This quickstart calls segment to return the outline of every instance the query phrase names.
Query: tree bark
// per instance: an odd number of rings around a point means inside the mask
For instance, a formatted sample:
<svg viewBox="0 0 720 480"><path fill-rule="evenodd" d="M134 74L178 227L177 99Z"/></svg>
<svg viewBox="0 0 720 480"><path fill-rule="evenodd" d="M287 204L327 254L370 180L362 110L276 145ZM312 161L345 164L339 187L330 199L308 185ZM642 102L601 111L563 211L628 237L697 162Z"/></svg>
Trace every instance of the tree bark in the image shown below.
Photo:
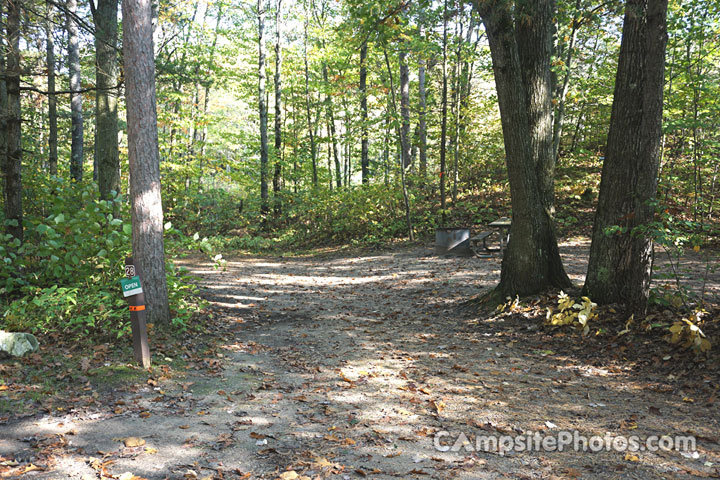
<svg viewBox="0 0 720 480"><path fill-rule="evenodd" d="M309 70L307 49L308 47L308 20L306 19L304 26L304 50L303 48L304 64L305 90L305 102L311 153L312 167L312 177L313 187L317 189L318 183L317 151L311 113L311 104L309 86Z"/></svg>
<svg viewBox="0 0 720 480"><path fill-rule="evenodd" d="M407 188L404 159L405 153L404 154L403 136L401 128L396 128L400 142L399 146L401 150L401 153L399 161L399 166L401 177L401 184L405 210L406 223L408 230L408 234L410 242L414 241L414 231L411 216L411 210L409 196ZM397 115L397 107L396 96L394 88L394 82L387 50L385 50L384 55L389 78L393 114ZM402 64L404 60L401 53L400 59Z"/></svg>
<svg viewBox="0 0 720 480"><path fill-rule="evenodd" d="M77 9L77 0L67 0L66 26L68 34L68 70L70 78L70 90L76 93L71 93L71 145L70 174L72 179L78 182L82 181L83 175L83 144L84 138L83 129L82 94L78 92L81 88L81 70L79 52L78 25L75 17Z"/></svg>
<svg viewBox="0 0 720 480"><path fill-rule="evenodd" d="M200 154L204 159L208 129L207 113L208 113L210 99L209 95L213 81L210 79L206 79L204 87L202 118L202 128L199 139L200 145ZM214 55L216 48L219 35L220 24L223 18L223 4L219 2L216 16L216 20L213 40L210 48L209 55L210 61L214 63Z"/></svg>
<svg viewBox="0 0 720 480"><path fill-rule="evenodd" d="M441 225L445 227L446 218L447 214L446 209L446 158L447 136L447 111L448 89L447 66L447 43L448 39L447 26L447 20L448 13L447 4L448 0L444 0L443 5L443 43L442 52L442 96L441 100L442 108L441 133L440 146L440 193L441 215Z"/></svg>
<svg viewBox="0 0 720 480"><path fill-rule="evenodd" d="M367 40L361 45L360 58L360 77L359 81L361 114L361 159L362 183L366 185L369 181L369 149L368 126L367 85Z"/></svg>
<svg viewBox="0 0 720 480"><path fill-rule="evenodd" d="M57 101L55 93L56 84L55 73L55 63L54 40L52 28L52 8L48 4L47 13L48 18L45 23L46 39L46 64L48 72L48 121L49 125L48 150L48 167L50 175L57 175L58 154L57 105Z"/></svg>
<svg viewBox="0 0 720 480"><path fill-rule="evenodd" d="M4 209L6 221L6 232L22 242L23 238L22 172L21 119L21 105L20 90L21 62L20 48L21 0L5 0L5 6L7 11L5 36L7 40L7 53L5 75L5 83L7 98L7 112L5 116L6 125L5 138L6 142L3 165L4 187Z"/></svg>
<svg viewBox="0 0 720 480"><path fill-rule="evenodd" d="M400 133L402 166L403 172L411 164L410 149L410 123L409 100L409 69L407 61L407 54L403 49L402 45L399 54L400 78L400 111L402 122Z"/></svg>
<svg viewBox="0 0 720 480"><path fill-rule="evenodd" d="M169 324L170 318L166 278L163 233L163 217L160 180L153 43L150 0L122 0L123 54L127 116L127 125L133 243L133 256L143 281L147 312L148 323Z"/></svg>
<svg viewBox="0 0 720 480"><path fill-rule="evenodd" d="M531 155L535 163L543 206L552 215L554 211L554 188L555 162L552 131L553 125L552 86L551 64L553 52L554 18L556 10L555 0L542 0L534 2L517 2L518 16L522 19L531 17L532 21L516 20L516 37L523 82L525 87L530 126L529 132Z"/></svg>
<svg viewBox="0 0 720 480"><path fill-rule="evenodd" d="M120 185L119 155L118 146L118 133L117 86L118 80L116 48L117 44L117 27L118 7L117 0L97 0L97 7L93 12L96 30L95 40L96 54L96 116L95 159L97 167L99 192L102 199L110 199L113 191L119 193Z"/></svg>
<svg viewBox="0 0 720 480"><path fill-rule="evenodd" d="M545 74L543 65L549 65L549 59L528 58L534 51L538 56L549 55L544 36L552 32L544 24L552 20L552 0L540 0L533 4L530 26L516 29L514 20L505 1L490 5L476 1L476 5L483 19L489 42L501 117L511 198L512 220L510 241L502 261L501 280L495 291L502 296L531 295L553 287L566 288L572 284L564 271L550 213L547 209L539 174L544 172L544 155L551 153L552 135L550 108L549 71ZM519 46L533 43L523 35L529 35L537 41L535 49L524 53L521 61Z"/></svg>
<svg viewBox="0 0 720 480"><path fill-rule="evenodd" d="M607 146L603 167L585 290L593 300L599 303L623 303L633 312L644 313L648 301L653 254L653 239L641 229L653 220L661 137L665 49L667 41L667 0L627 0Z"/></svg>
<svg viewBox="0 0 720 480"><path fill-rule="evenodd" d="M265 41L264 33L266 12L263 4L263 0L258 0L257 4L258 16L258 98L260 125L260 168L261 190L261 213L265 214L269 211L268 196L268 149L267 126L267 105L266 100Z"/></svg>
<svg viewBox="0 0 720 480"><path fill-rule="evenodd" d="M426 117L427 111L426 74L426 60L422 55L419 61L418 73L419 99L419 110L418 114L419 120L419 131L418 135L419 145L419 172L422 179L425 179L427 175L427 121Z"/></svg>
<svg viewBox="0 0 720 480"><path fill-rule="evenodd" d="M281 16L282 0L277 0L275 16L275 64L274 81L275 103L274 136L274 160L273 191L276 215L281 211L280 195L282 175L281 153L282 145L282 83L281 78L282 60L281 37Z"/></svg>
<svg viewBox="0 0 720 480"><path fill-rule="evenodd" d="M323 61L322 68L323 78L327 91L325 98L325 105L327 118L326 120L331 144L331 148L335 169L335 174L336 184L338 189L342 188L342 180L341 167L338 154L336 138L336 133L334 111L332 101L329 92L330 86L328 76L327 64Z"/></svg>

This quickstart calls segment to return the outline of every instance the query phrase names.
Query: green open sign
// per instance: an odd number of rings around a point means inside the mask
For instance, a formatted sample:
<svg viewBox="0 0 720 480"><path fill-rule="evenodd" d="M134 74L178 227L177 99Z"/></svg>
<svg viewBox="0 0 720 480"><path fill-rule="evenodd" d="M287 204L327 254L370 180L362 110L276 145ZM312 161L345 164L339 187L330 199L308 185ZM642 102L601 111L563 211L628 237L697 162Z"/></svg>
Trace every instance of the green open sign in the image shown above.
<svg viewBox="0 0 720 480"><path fill-rule="evenodd" d="M122 288L124 297L127 297L139 294L143 292L139 276L134 276L130 278L124 279L120 281Z"/></svg>

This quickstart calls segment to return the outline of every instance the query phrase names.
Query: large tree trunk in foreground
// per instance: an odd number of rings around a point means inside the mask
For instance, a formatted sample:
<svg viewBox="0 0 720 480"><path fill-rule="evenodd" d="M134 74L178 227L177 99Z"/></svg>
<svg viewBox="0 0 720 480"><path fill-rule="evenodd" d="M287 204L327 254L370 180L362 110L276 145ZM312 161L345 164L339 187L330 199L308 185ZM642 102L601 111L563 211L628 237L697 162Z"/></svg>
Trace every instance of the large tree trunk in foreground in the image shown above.
<svg viewBox="0 0 720 480"><path fill-rule="evenodd" d="M116 53L117 39L117 21L118 7L117 0L97 0L97 7L93 13L96 29L95 41L96 53L96 119L95 158L97 167L99 192L102 199L109 199L112 191L119 192L120 186L118 139L117 82L117 57Z"/></svg>
<svg viewBox="0 0 720 480"><path fill-rule="evenodd" d="M261 211L264 215L269 209L268 198L268 149L267 126L266 74L265 67L266 56L265 51L264 25L265 21L265 8L263 4L263 0L258 0L257 4L258 14L258 98L260 125L260 168L261 190Z"/></svg>
<svg viewBox="0 0 720 480"><path fill-rule="evenodd" d="M515 30L515 23L505 2L500 2L489 7L480 1L475 2L485 25L490 47L502 124L511 197L512 216L511 239L502 260L501 279L496 292L503 296L534 294L553 287L566 288L572 285L564 270L551 217L543 191L542 179L537 177L544 172L543 155L552 154L551 105L549 77L543 70L550 58L530 58L531 55L546 56L549 52L539 46L546 45L548 35L552 35L551 27L553 7L552 0L534 2L532 11L523 10L522 15L529 15L534 20L526 28ZM527 45L531 40L523 36L530 36L537 47L520 56L519 45Z"/></svg>
<svg viewBox="0 0 720 480"><path fill-rule="evenodd" d="M81 88L81 70L79 52L78 26L75 17L77 6L76 0L67 0L66 24L68 35L68 70L70 78L70 90L75 93L71 93L71 148L70 171L71 178L76 181L81 181L83 176L83 131L82 94L79 92Z"/></svg>
<svg viewBox="0 0 720 480"><path fill-rule="evenodd" d="M0 158L2 162L2 172L5 181L4 188L4 213L7 221L5 231L21 241L23 240L22 178L21 174L22 154L21 141L20 62L20 34L21 0L7 0L4 7L7 11L6 24L7 53L5 75L5 82L7 98L7 112L5 116L5 143L6 150Z"/></svg>
<svg viewBox="0 0 720 480"><path fill-rule="evenodd" d="M127 114L127 126L133 242L133 256L142 278L146 302L148 323L167 324L170 320L166 278L163 236L163 217L160 182L154 63L150 0L123 0L122 6L123 30L123 49Z"/></svg>
<svg viewBox="0 0 720 480"><path fill-rule="evenodd" d="M653 243L649 235L636 231L653 220L660 153L663 98L664 62L667 33L666 16L668 0L629 0L626 6L622 40L617 73L608 142L604 161L585 290L593 300L599 303L623 303L636 313L643 313L647 305L653 254Z"/></svg>

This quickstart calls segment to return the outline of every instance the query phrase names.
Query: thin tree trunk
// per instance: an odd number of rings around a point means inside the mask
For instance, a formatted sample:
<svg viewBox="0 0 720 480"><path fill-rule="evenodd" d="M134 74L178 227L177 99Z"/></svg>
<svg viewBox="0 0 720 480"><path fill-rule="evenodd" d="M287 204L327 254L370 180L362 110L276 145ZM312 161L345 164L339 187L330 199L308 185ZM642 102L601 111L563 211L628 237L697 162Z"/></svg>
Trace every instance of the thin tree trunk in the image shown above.
<svg viewBox="0 0 720 480"><path fill-rule="evenodd" d="M622 303L636 313L645 313L649 294L653 254L653 240L648 234L637 231L652 221L654 217L662 117L665 48L667 41L667 0L627 0L610 125L594 226L585 290L593 300L599 303Z"/></svg>
<svg viewBox="0 0 720 480"><path fill-rule="evenodd" d="M258 67L258 99L260 123L260 167L261 189L261 213L266 214L269 208L268 201L268 153L267 120L266 87L265 56L265 46L264 27L266 11L262 0L258 0L257 4L258 16L258 46L259 58Z"/></svg>
<svg viewBox="0 0 720 480"><path fill-rule="evenodd" d="M142 278L147 308L148 323L169 324L170 316L166 279L163 234L163 219L159 162L155 84L155 68L153 52L150 0L122 0L123 52L127 114L128 151L130 178L130 193L133 233L133 256Z"/></svg>
<svg viewBox="0 0 720 480"><path fill-rule="evenodd" d="M369 181L369 149L368 126L367 86L367 40L361 45L360 58L360 78L359 82L360 92L361 118L361 157L362 183L366 185Z"/></svg>
<svg viewBox="0 0 720 480"><path fill-rule="evenodd" d="M68 68L70 79L70 90L75 93L71 93L71 148L70 171L71 178L77 182L82 181L83 175L83 128L82 95L79 91L81 90L81 70L79 52L78 25L75 16L77 8L77 0L67 0L67 5L66 26L68 34Z"/></svg>
<svg viewBox="0 0 720 480"><path fill-rule="evenodd" d="M335 121L332 101L329 93L326 93L325 99L325 103L329 135L330 137L331 147L335 168L335 177L338 190L342 187L342 179L341 168L337 149ZM329 90L330 86L328 79L327 63L323 62L322 67L323 79L328 90Z"/></svg>
<svg viewBox="0 0 720 480"><path fill-rule="evenodd" d="M423 180L427 177L427 121L426 116L427 112L426 73L426 61L425 57L421 55L419 59L418 77L419 91L419 110L418 114L419 120L419 171L420 175ZM421 37L423 32L419 32Z"/></svg>
<svg viewBox="0 0 720 480"><path fill-rule="evenodd" d="M97 166L99 191L101 199L110 199L112 191L119 192L120 183L118 136L117 85L117 57L116 52L118 7L117 0L97 0L97 8L93 10L96 32L95 40L96 54L96 124L95 147L95 161Z"/></svg>
<svg viewBox="0 0 720 480"><path fill-rule="evenodd" d="M406 153L402 152L399 160L399 167L401 175L401 184L405 209L406 222L410 241L414 241L414 235L413 226L411 218L409 197L405 175L405 166L404 162L405 154ZM394 83L393 77L387 50L384 50L384 54L389 77L392 105L394 114L397 114L397 104L395 96ZM397 132L400 142L398 146L401 150L405 150L403 136L401 128L397 128ZM404 58L402 54L400 56L400 64L402 65Z"/></svg>
<svg viewBox="0 0 720 480"><path fill-rule="evenodd" d="M411 161L410 154L410 124L409 101L409 68L407 62L407 54L403 49L402 45L399 54L400 78L400 111L402 122L400 133L402 166L403 173L409 165Z"/></svg>
<svg viewBox="0 0 720 480"><path fill-rule="evenodd" d="M4 208L6 223L6 232L22 242L23 238L22 172L21 111L20 82L21 71L20 38L21 10L22 0L5 0L5 6L7 11L5 36L7 40L7 53L5 75L5 84L7 105L5 138L6 142L4 154L3 168L4 184Z"/></svg>
<svg viewBox="0 0 720 480"><path fill-rule="evenodd" d="M281 14L282 0L277 0L275 16L275 64L274 81L275 103L274 136L274 148L275 158L273 180L273 191L276 215L281 212L280 196L282 168L281 159L282 137L282 89L281 78L282 60L281 37Z"/></svg>
<svg viewBox="0 0 720 480"><path fill-rule="evenodd" d="M317 189L318 183L317 152L315 141L314 129L312 121L311 110L311 106L309 86L309 70L307 49L308 47L308 20L306 19L304 26L304 50L303 48L304 64L305 90L305 102L310 143L312 166L312 175L313 187Z"/></svg>
<svg viewBox="0 0 720 480"><path fill-rule="evenodd" d="M208 123L206 119L209 107L209 95L213 81L210 79L206 79L204 90L202 116L202 122L203 126L199 140L200 142L200 154L202 159L205 154L206 142L208 130ZM209 53L209 57L214 63L214 54L216 49L220 26L223 16L222 4L220 2L216 16L216 21L213 39Z"/></svg>
<svg viewBox="0 0 720 480"><path fill-rule="evenodd" d="M447 218L446 203L446 153L447 131L447 102L448 98L447 59L447 43L448 39L447 24L447 20L448 13L447 4L448 0L444 0L443 5L443 41L442 80L442 97L441 101L442 105L441 135L440 146L440 193L441 215L441 223L444 227Z"/></svg>
<svg viewBox="0 0 720 480"><path fill-rule="evenodd" d="M454 77L453 98L453 103L452 107L453 113L454 123L452 143L453 147L453 175L452 196L453 206L457 202L459 171L459 158L460 150L459 146L460 124L460 94L461 84L460 79L462 56L462 42L463 32L462 11L459 10L456 25L456 33L458 44L456 52L456 63L453 73ZM458 3L458 10L461 5Z"/></svg>
<svg viewBox="0 0 720 480"><path fill-rule="evenodd" d="M6 79L7 72L6 55L10 52L6 45L7 34L6 30L5 11L8 6L8 0L3 0L0 4L0 180L5 188L5 179L7 159L8 153L7 149L8 133L8 126L7 121L8 103ZM5 189L3 187L3 205L6 205Z"/></svg>
<svg viewBox="0 0 720 480"><path fill-rule="evenodd" d="M565 110L565 102L568 91L569 81L571 73L571 65L573 58L575 44L580 23L581 7L580 0L576 0L574 17L572 21L571 34L568 42L566 54L564 60L564 67L565 71L563 77L562 84L557 86L555 93L556 106L553 121L553 149L554 163L557 164L559 156L559 149L562 133ZM553 83L557 83L556 74L553 72Z"/></svg>
<svg viewBox="0 0 720 480"><path fill-rule="evenodd" d="M49 126L48 149L48 164L50 175L57 175L57 171L58 155L57 150L58 146L57 115L57 101L55 93L55 63L54 40L52 29L52 7L48 4L47 11L48 18L45 23L46 39L46 62L48 73L48 120Z"/></svg>

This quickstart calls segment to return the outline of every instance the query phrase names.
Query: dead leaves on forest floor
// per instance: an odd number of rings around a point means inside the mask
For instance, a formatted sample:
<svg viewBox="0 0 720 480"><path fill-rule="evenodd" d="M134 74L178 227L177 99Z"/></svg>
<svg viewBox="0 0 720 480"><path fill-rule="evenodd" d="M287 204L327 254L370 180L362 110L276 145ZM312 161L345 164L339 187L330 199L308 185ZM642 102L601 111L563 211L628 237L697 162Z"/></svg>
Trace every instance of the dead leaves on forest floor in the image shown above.
<svg viewBox="0 0 720 480"><path fill-rule="evenodd" d="M688 376L689 362L680 370L677 354L663 352L658 362L643 363L631 355L651 348L647 338L602 336L587 339L571 331L544 328L531 310L501 316L470 318L458 314L458 304L497 281L498 259L435 258L425 250L413 249L376 254L372 256L286 259L246 258L229 262L227 273L192 265L212 296L216 317L209 325L215 341L200 353L192 349L192 340L165 356L185 359L184 376L155 372L109 404L107 419L97 419L98 424L120 418L136 424L102 453L69 451L54 437L56 460L66 455L82 458L97 479L144 473L127 465L168 464L165 476L190 479L279 478L285 480L327 478L587 478L717 475L720 462L716 415L712 414L718 384L711 371ZM438 451L433 444L440 433L517 437L531 431L550 436L562 430L576 430L587 435L610 433L615 435L692 434L699 440L696 452L621 453L546 452ZM92 372L97 362L89 361L86 372Z"/></svg>

